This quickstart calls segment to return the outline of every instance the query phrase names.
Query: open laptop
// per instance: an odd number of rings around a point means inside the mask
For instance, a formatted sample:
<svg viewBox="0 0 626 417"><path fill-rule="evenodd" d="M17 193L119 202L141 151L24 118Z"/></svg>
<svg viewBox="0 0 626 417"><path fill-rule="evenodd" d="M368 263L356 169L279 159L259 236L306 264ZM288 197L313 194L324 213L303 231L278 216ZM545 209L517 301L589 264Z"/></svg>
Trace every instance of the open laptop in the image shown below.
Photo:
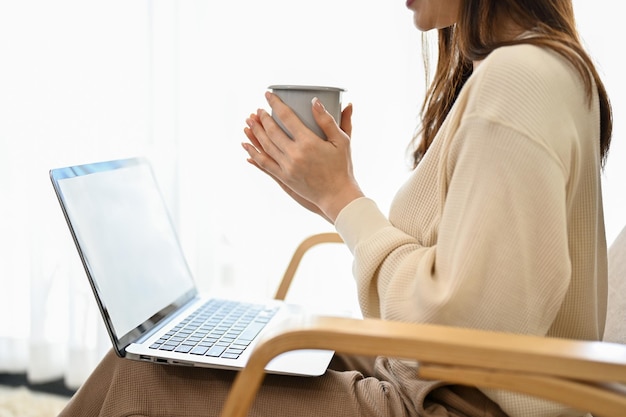
<svg viewBox="0 0 626 417"><path fill-rule="evenodd" d="M262 333L306 314L303 309L277 300L258 302L214 298L198 293L149 161L144 158L130 158L54 169L50 170L50 177L115 350L120 357L168 364L235 369L243 367ZM267 372L293 375L316 376L324 373L333 355L331 350L298 350L281 355L268 363Z"/></svg>

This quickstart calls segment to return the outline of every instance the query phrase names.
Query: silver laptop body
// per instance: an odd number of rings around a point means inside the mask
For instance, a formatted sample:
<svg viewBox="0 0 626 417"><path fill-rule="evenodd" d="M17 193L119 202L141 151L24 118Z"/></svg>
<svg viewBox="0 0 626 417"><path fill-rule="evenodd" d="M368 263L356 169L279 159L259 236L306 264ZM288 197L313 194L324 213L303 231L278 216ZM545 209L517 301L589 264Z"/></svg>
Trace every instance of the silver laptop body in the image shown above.
<svg viewBox="0 0 626 417"><path fill-rule="evenodd" d="M293 320L300 320L308 313L302 308L275 300L227 300L200 294L196 287L148 159L130 158L54 169L50 170L50 177L116 353L121 357L158 363L237 370L243 367L262 333ZM319 350L300 350L281 355L268 364L267 372L293 375L316 376L324 373L334 352ZM244 322L235 317L242 313Z"/></svg>

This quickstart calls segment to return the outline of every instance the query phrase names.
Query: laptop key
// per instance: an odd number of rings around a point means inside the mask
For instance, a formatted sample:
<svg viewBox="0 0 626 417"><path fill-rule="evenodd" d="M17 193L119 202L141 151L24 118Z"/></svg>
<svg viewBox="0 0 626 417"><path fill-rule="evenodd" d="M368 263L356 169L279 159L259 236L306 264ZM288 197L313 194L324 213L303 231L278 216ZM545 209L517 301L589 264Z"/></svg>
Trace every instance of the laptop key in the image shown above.
<svg viewBox="0 0 626 417"><path fill-rule="evenodd" d="M183 353L188 353L192 348L192 346L186 345L182 345L178 347L173 351Z"/></svg>
<svg viewBox="0 0 626 417"><path fill-rule="evenodd" d="M265 328L265 323L261 323L253 322L243 331L239 337L238 340L245 340L250 341L254 339L263 328L264 326Z"/></svg>
<svg viewBox="0 0 626 417"><path fill-rule="evenodd" d="M219 357L226 349L226 347L222 346L213 346L206 352L205 356Z"/></svg>
<svg viewBox="0 0 626 417"><path fill-rule="evenodd" d="M225 353L220 357L227 359L236 359L240 356L239 354Z"/></svg>
<svg viewBox="0 0 626 417"><path fill-rule="evenodd" d="M176 346L174 345L162 345L159 349L159 350L172 351L174 350Z"/></svg>
<svg viewBox="0 0 626 417"><path fill-rule="evenodd" d="M203 355L206 353L209 348L204 346L197 346L191 350L190 353L196 355Z"/></svg>

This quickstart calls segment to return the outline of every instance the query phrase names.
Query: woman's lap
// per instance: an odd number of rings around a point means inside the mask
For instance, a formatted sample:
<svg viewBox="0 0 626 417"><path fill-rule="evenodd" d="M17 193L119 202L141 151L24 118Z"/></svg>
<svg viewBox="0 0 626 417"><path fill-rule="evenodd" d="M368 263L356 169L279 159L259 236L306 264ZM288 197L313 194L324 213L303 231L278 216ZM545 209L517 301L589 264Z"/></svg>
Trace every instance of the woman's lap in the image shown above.
<svg viewBox="0 0 626 417"><path fill-rule="evenodd" d="M118 358L114 353L109 352L59 417L74 416L149 416L153 417L168 416L218 416L236 373L231 371L181 367L139 362ZM266 416L289 415L308 416L379 416L386 415L401 416L406 415L402 398L387 382L365 376L359 371L329 371L321 377L298 377L278 375L267 375L251 409L251 415ZM360 359L349 359L346 363L340 359L332 364L339 367L358 364ZM364 360L365 374L373 372L373 367Z"/></svg>
<svg viewBox="0 0 626 417"><path fill-rule="evenodd" d="M414 369L395 361L338 355L331 364L331 368L321 377L301 377L278 375L267 375L251 409L250 416L322 416L326 417L409 416L500 416L480 395L477 390L469 388L463 392L473 398L466 404L464 398L440 383L419 380ZM162 365L121 359L110 351L79 390L59 417L117 417L126 416L179 417L218 416L236 373L231 371ZM449 413L445 401L449 398L458 404ZM431 398L429 394L434 390L438 394Z"/></svg>

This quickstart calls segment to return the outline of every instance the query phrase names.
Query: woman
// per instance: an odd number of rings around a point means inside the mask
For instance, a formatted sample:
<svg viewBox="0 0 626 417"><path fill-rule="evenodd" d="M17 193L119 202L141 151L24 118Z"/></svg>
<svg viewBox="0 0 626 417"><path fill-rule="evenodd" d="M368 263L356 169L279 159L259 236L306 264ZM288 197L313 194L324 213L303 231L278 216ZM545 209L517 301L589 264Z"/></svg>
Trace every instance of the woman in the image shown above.
<svg viewBox="0 0 626 417"><path fill-rule="evenodd" d="M425 322L511 332L594 340L602 338L606 305L606 253L600 184L601 166L607 155L611 133L611 110L603 85L577 37L570 0L408 0L418 30L439 29L439 54L436 72L423 106L421 129L414 145L415 171L396 196L388 216L383 215L372 200L365 197L353 175L350 155L351 105L344 109L339 127L318 100L312 103L313 112L329 141L323 141L306 128L277 97L267 92L268 104L295 138L289 139L264 109L248 117L245 132L250 142L243 144L249 162L275 179L297 202L333 223L354 255L354 270L363 316L414 322ZM418 380L415 376L414 364L391 358L372 359L337 356L327 374L316 379L268 375L253 407L253 415L400 416L540 416L585 415L566 407L520 395ZM122 415L189 416L218 414L233 377L232 372L163 367L118 359L109 353L61 416Z"/></svg>

